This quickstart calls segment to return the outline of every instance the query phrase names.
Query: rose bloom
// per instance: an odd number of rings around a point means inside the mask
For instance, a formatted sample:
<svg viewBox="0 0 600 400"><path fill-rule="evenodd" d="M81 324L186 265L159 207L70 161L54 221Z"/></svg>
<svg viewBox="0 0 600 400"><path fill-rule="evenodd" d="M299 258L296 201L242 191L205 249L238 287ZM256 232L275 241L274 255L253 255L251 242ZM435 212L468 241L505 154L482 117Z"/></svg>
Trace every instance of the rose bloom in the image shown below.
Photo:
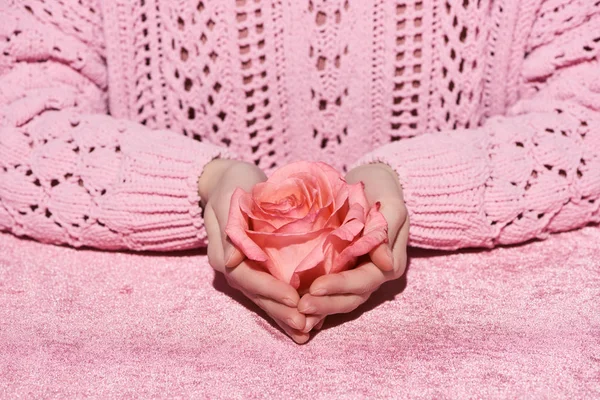
<svg viewBox="0 0 600 400"><path fill-rule="evenodd" d="M339 272L353 267L359 257L368 253L382 243L387 242L387 222L379 210L379 203L369 208L362 183L349 185L333 167L325 163L301 161L287 165L275 171L267 181L255 185L250 194L239 188L233 193L226 232L230 239L245 256L280 280L288 283L301 292L305 292L315 278L322 275Z"/></svg>

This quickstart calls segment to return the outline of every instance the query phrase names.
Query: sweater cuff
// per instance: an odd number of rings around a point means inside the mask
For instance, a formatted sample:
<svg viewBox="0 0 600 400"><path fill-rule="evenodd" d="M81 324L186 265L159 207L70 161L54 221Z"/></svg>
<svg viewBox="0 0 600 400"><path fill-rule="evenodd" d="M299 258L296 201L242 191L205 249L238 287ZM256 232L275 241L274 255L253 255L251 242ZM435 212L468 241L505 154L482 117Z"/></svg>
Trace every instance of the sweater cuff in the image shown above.
<svg viewBox="0 0 600 400"><path fill-rule="evenodd" d="M449 134L425 135L384 146L369 153L357 161L352 167L373 163L385 163L397 172L403 190L404 200L409 214L411 227L409 245L418 247L451 250L467 247L493 247L494 226L490 225L484 209L484 202L486 183L490 175L490 163L485 138L473 137L474 131L456 131Z"/></svg>
<svg viewBox="0 0 600 400"><path fill-rule="evenodd" d="M121 143L121 150L124 155L118 175L118 181L111 191L101 198L96 209L97 213L94 217L109 229L96 232L105 235L103 247L110 247L110 241L115 240L116 247L122 247L123 241L128 249L139 250L168 251L207 246L207 235L204 224L198 191L198 181L206 164L217 158L237 159L236 155L224 148L204 143L200 143L170 132L151 131L145 134L156 135L152 140L142 141L126 138Z"/></svg>

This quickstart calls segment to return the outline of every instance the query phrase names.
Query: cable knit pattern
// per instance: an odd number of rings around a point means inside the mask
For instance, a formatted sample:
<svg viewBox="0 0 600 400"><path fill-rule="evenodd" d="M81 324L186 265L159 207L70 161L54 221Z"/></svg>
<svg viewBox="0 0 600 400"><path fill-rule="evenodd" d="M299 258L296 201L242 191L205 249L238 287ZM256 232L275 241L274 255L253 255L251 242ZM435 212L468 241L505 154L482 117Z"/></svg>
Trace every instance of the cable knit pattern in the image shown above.
<svg viewBox="0 0 600 400"><path fill-rule="evenodd" d="M357 163L385 162L398 172L405 191L405 198L411 218L411 244L423 247L454 249L468 246L491 247L498 244L514 244L533 238L545 238L549 233L578 228L590 222L600 222L600 156L600 66L596 58L600 52L600 15L595 13L586 20L569 18L575 25L572 30L565 30L564 22L551 24L539 19L533 28L532 40L538 41L552 30L555 40L546 46L528 44L528 53L522 67L523 91L529 94L508 109L507 115L489 118L479 129L449 131L383 146L367 155ZM557 14L563 8L557 7L551 12Z"/></svg>
<svg viewBox="0 0 600 400"><path fill-rule="evenodd" d="M2 10L9 17L0 34L3 45L3 74L0 80L0 174L0 226L18 235L25 235L45 242L92 246L109 249L168 250L205 245L206 239L197 192L197 181L205 164L216 156L233 156L224 149L212 145L196 143L169 131L151 130L131 121L119 120L106 116L106 93L108 79L103 57L103 42L99 26L82 24L90 31L79 30L77 21L99 22L94 8L73 7L66 9L26 2L18 9ZM46 20L61 24L62 30L54 29ZM33 15L44 15L42 25Z"/></svg>
<svg viewBox="0 0 600 400"><path fill-rule="evenodd" d="M3 21L0 31L0 228L47 242L100 247L163 250L206 245L206 239L195 186L205 164L215 157L238 157L271 172L275 167L300 159L325 161L342 170L374 161L387 163L398 172L411 218L411 245L445 249L515 243L600 221L600 109L600 2L540 0L385 1L381 0L230 1L96 0L83 1L13 0L0 4Z"/></svg>

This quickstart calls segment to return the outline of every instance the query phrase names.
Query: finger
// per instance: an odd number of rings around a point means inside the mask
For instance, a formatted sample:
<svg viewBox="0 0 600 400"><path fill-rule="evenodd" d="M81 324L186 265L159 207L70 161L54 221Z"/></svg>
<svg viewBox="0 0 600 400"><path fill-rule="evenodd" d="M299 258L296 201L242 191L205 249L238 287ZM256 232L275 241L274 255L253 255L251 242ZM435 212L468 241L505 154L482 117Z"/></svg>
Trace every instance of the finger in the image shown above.
<svg viewBox="0 0 600 400"><path fill-rule="evenodd" d="M315 325L314 329L317 330L321 330L325 321L325 318L324 318L316 325Z"/></svg>
<svg viewBox="0 0 600 400"><path fill-rule="evenodd" d="M317 278L310 287L309 292L314 296L320 296L338 294L355 294L360 295L373 292L388 279L389 273L384 272L371 262L368 262L354 269L332 274L324 275Z"/></svg>
<svg viewBox="0 0 600 400"><path fill-rule="evenodd" d="M255 267L247 261L242 261L235 269L225 269L225 276L232 286L236 286L250 293L268 298L291 307L296 307L299 300L298 292L290 285ZM299 328L302 329L304 325Z"/></svg>
<svg viewBox="0 0 600 400"><path fill-rule="evenodd" d="M309 335L298 329L296 329L291 326L286 315L283 320L275 315L281 316L281 312L274 309L274 302L270 302L270 300L252 294L241 290L244 295L250 299L266 313L269 317L273 319L282 330L297 343L302 344L308 341ZM302 318L298 322L294 321L293 325L304 323L302 319L304 317L302 314Z"/></svg>
<svg viewBox="0 0 600 400"><path fill-rule="evenodd" d="M374 167L362 171L360 178L365 186L365 195L368 201L371 206L378 202L381 204L379 211L384 217L388 223L388 239L390 244L394 242L398 232L406 216L406 209L404 203L403 195L399 181L393 171L388 171L381 167Z"/></svg>
<svg viewBox="0 0 600 400"><path fill-rule="evenodd" d="M250 169L242 163L233 166L228 169L226 178L224 176L225 185L220 188L219 196L217 196L218 202L214 205L215 213L221 229L222 241L225 266L230 268L238 265L245 257L241 251L237 249L225 232L227 225L231 204L231 200L233 193L238 187L249 193L255 184L264 181L266 178L261 171L254 169Z"/></svg>
<svg viewBox="0 0 600 400"><path fill-rule="evenodd" d="M388 237L389 243L394 243L399 232L407 217L407 211L404 202L401 197L377 197L376 199L381 205L379 211L388 223Z"/></svg>
<svg viewBox="0 0 600 400"><path fill-rule="evenodd" d="M348 294L325 296L313 296L309 294L303 296L299 303L298 308L299 312L309 314L317 314L328 315L342 313L347 313L354 310L368 298L368 294L360 295Z"/></svg>
<svg viewBox="0 0 600 400"><path fill-rule="evenodd" d="M392 250L392 246L395 242L401 228L407 220L407 212L403 201L399 198L390 198L386 199L377 199L382 204L378 212L381 212L388 224L388 243L382 243L369 253L372 261L383 271L390 271L394 269L394 263Z"/></svg>
<svg viewBox="0 0 600 400"><path fill-rule="evenodd" d="M285 306L284 304L259 296L253 295L250 293L244 292L250 298L262 309L270 316L275 319L286 324L288 327L298 331L302 331L306 325L306 319L305 315L298 312L297 308Z"/></svg>
<svg viewBox="0 0 600 400"><path fill-rule="evenodd" d="M408 259L407 250L409 238L409 234L410 226L409 218L407 218L399 233L393 246L394 272L394 276L397 277L401 276L405 272L406 268Z"/></svg>
<svg viewBox="0 0 600 400"><path fill-rule="evenodd" d="M365 190L367 198L370 204L374 204L378 200L370 196L385 197L401 197L402 193L401 186L396 173L388 166L383 166L379 164L371 164L360 167L351 170L346 176L347 183L353 184L362 181L365 185Z"/></svg>
<svg viewBox="0 0 600 400"><path fill-rule="evenodd" d="M326 316L320 315L310 315L306 316L306 323L304 328L302 331L306 333L310 332L312 329L322 322L325 317Z"/></svg>
<svg viewBox="0 0 600 400"><path fill-rule="evenodd" d="M223 266L229 268L237 266L245 257L233 244L225 231L227 225L231 203L231 194L227 192L217 195L217 200L213 206L215 210L214 213L219 226L220 236L223 255Z"/></svg>
<svg viewBox="0 0 600 400"><path fill-rule="evenodd" d="M406 218L407 214L400 183L397 176L391 168L378 165L372 165L362 168L358 168L350 172L347 176L349 183L361 181L364 183L365 195L370 205L380 202L379 212L383 215L388 225L388 242L380 245L370 252L369 254L374 263L381 269L385 271L391 271L393 268L393 255L391 251L392 245L395 241L398 233Z"/></svg>
<svg viewBox="0 0 600 400"><path fill-rule="evenodd" d="M389 242L385 242L376 247L375 249L369 252L370 258L375 265L381 270L387 272L394 270L394 257Z"/></svg>
<svg viewBox="0 0 600 400"><path fill-rule="evenodd" d="M232 268L238 266L246 257L230 242L227 236L227 243L224 247L224 253L227 254L224 258L225 260L225 268Z"/></svg>
<svg viewBox="0 0 600 400"><path fill-rule="evenodd" d="M283 322L274 318L274 320L281 329L295 342L299 344L303 344L307 342L310 337L309 333L302 332L298 330L291 328Z"/></svg>
<svg viewBox="0 0 600 400"><path fill-rule="evenodd" d="M219 230L219 225L213 209L210 205L206 205L204 212L204 222L208 240L208 245L207 252L209 263L216 271L224 272L223 249L221 243L221 234Z"/></svg>

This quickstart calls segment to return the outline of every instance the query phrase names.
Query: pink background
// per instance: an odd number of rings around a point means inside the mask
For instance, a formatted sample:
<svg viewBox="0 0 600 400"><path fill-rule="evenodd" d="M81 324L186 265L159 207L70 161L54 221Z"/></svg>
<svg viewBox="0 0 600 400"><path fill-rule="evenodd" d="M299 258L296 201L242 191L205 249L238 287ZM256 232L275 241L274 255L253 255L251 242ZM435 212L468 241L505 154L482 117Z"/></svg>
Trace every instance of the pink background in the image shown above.
<svg viewBox="0 0 600 400"><path fill-rule="evenodd" d="M413 250L406 283L387 283L367 304L351 315L330 317L323 330L304 346L295 345L262 316L258 309L228 287L221 275L216 276L201 253L162 255L101 252L45 245L4 234L0 236L0 398L54 397L59 398L92 397L309 398L370 398L374 397L413 398L599 398L600 390L600 228L589 227L579 231L553 236L548 240L510 248L449 254Z"/></svg>

